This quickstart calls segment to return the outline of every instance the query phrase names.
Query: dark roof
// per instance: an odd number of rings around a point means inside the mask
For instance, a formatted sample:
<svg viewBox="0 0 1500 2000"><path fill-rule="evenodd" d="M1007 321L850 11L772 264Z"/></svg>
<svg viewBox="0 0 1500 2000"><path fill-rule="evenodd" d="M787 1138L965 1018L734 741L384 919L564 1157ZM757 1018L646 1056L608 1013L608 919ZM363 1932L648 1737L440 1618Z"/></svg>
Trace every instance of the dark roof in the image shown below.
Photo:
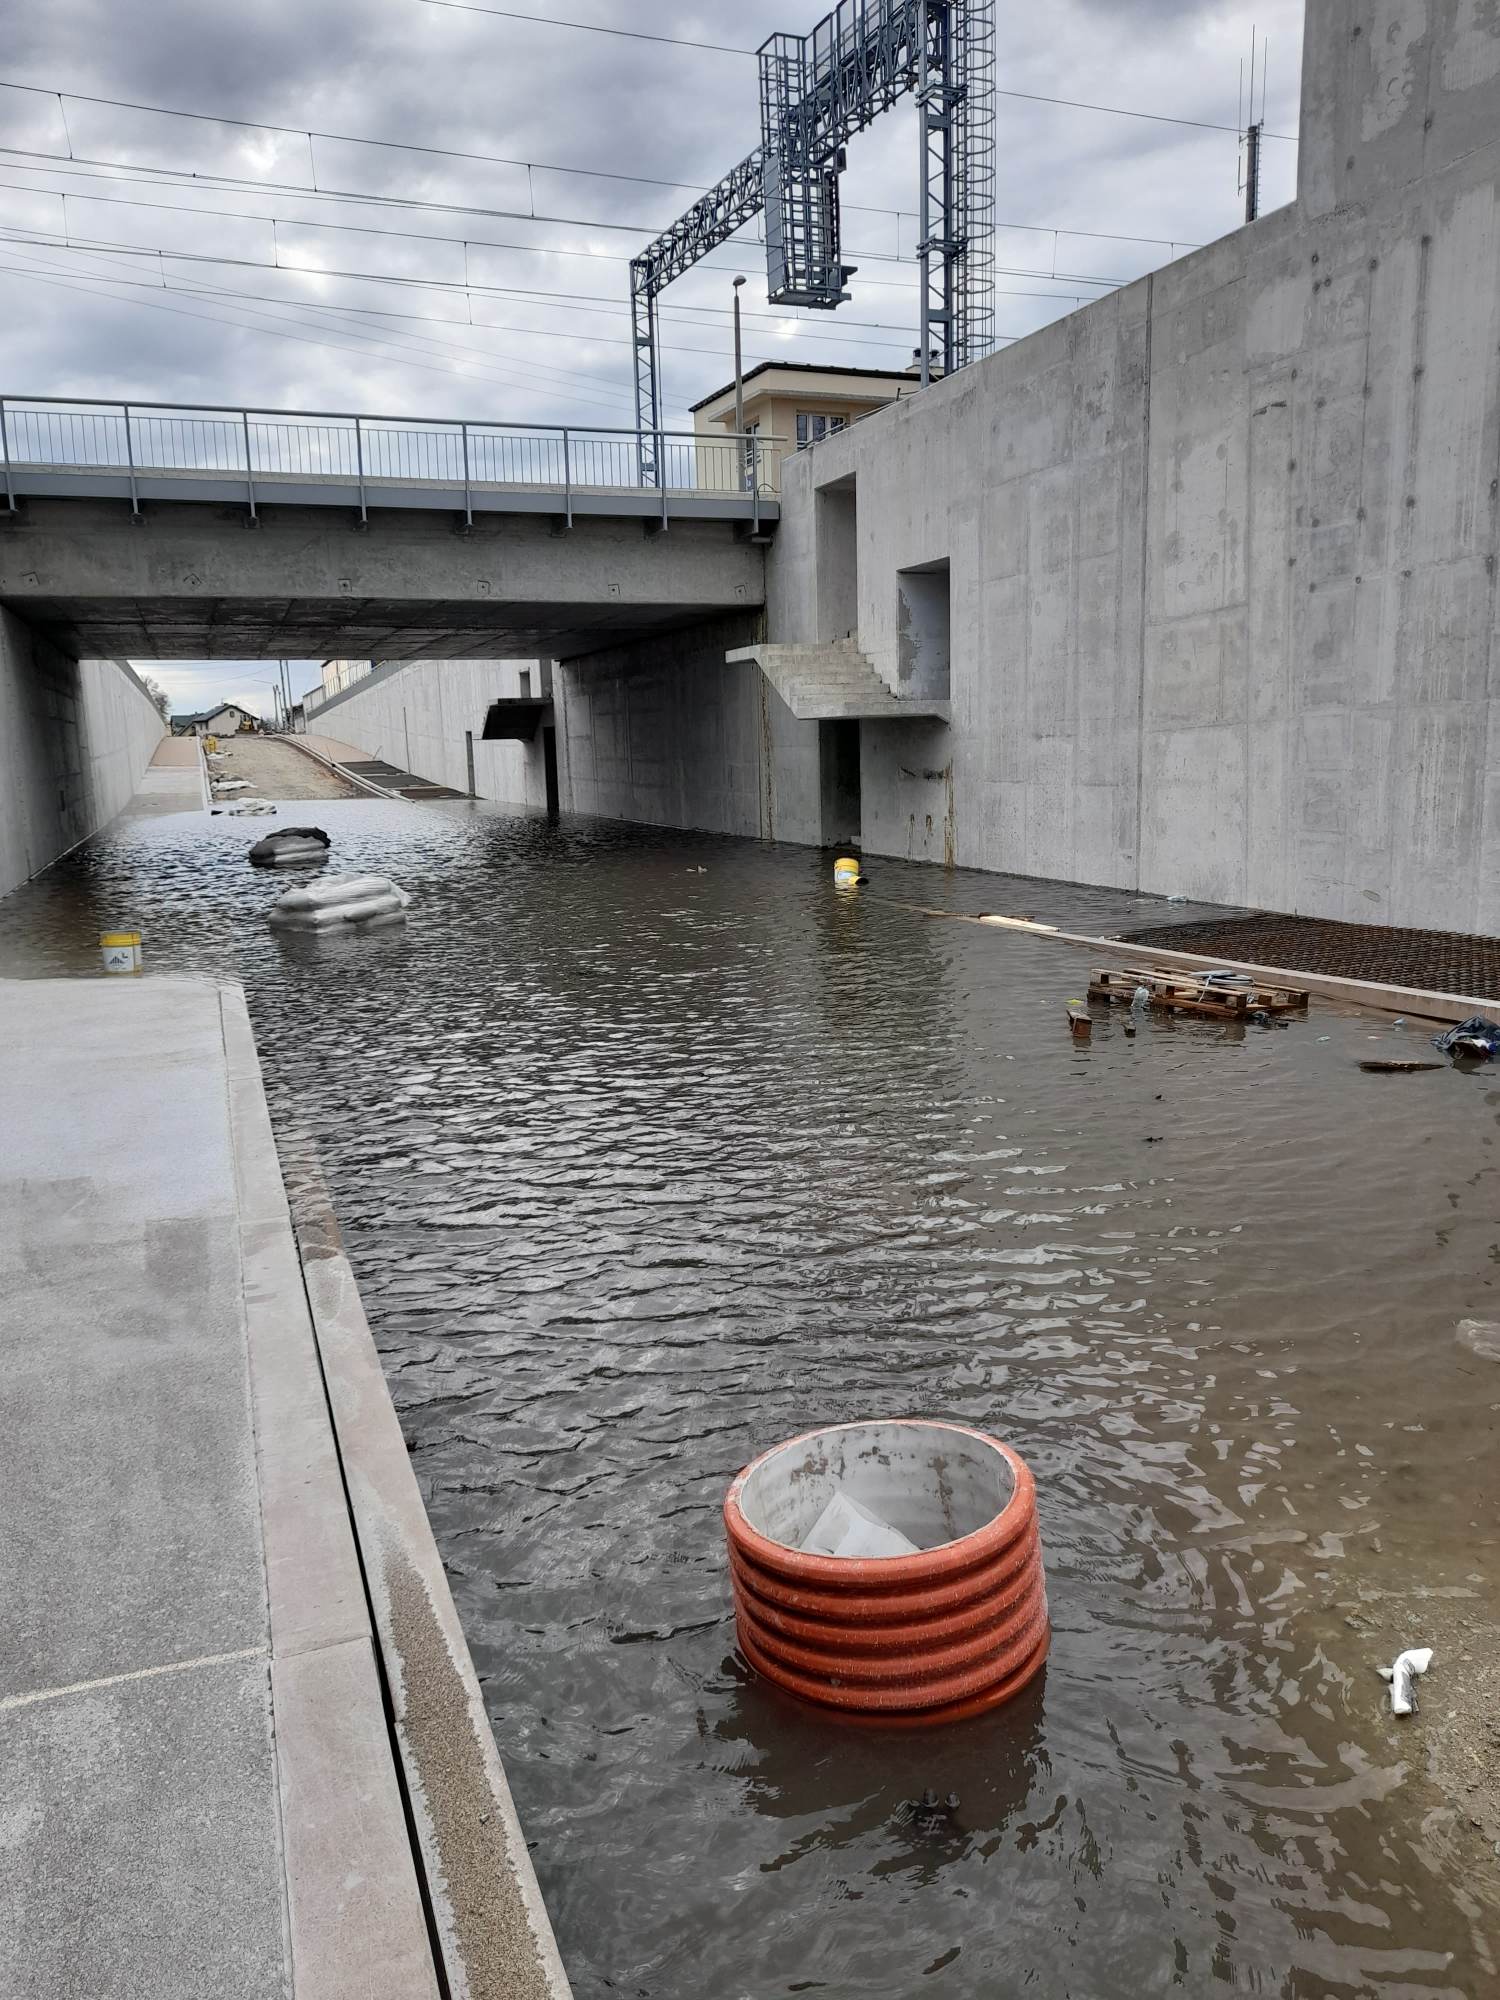
<svg viewBox="0 0 1500 2000"><path fill-rule="evenodd" d="M903 370L774 361L769 360L758 364L746 372L743 379L746 386L767 371L814 373L845 378L915 385L916 378ZM732 381L690 405L690 413L694 413L734 389Z"/></svg>

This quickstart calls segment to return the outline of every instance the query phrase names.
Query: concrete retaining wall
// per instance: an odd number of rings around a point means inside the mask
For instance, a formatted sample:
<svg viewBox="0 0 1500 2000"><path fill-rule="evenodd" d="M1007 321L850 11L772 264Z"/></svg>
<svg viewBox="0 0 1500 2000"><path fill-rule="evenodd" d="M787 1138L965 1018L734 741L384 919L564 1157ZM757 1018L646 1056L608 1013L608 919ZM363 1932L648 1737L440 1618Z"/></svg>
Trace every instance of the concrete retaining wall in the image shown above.
<svg viewBox="0 0 1500 2000"><path fill-rule="evenodd" d="M477 796L506 803L546 807L545 773L540 730L534 741L481 741L486 713L494 700L520 693L523 674L529 673L531 692L542 693L549 670L545 665L501 661L425 660L380 670L318 707L308 716L310 730L334 735L419 776L468 792L469 778L465 731L473 733L474 785Z"/></svg>
<svg viewBox="0 0 1500 2000"><path fill-rule="evenodd" d="M101 827L129 802L165 729L158 710L129 666L119 660L72 660L41 639L11 613L0 608L0 895L10 891Z"/></svg>
<svg viewBox="0 0 1500 2000"><path fill-rule="evenodd" d="M724 652L762 636L758 614L712 620L683 631L561 662L554 670L562 806L568 810L659 825L810 842L819 840L818 727L795 719L754 664L727 665Z"/></svg>
<svg viewBox="0 0 1500 2000"><path fill-rule="evenodd" d="M1365 0L1321 0L1308 11L1300 201L788 461L767 593L770 637L788 642L822 637L820 607L854 593L859 645L894 689L901 667L899 570L949 564L952 725L865 723L861 726L864 845L880 852L1367 921L1500 931L1500 284L1500 40L1469 0L1383 0L1376 35ZM857 515L857 534L835 533L829 490Z"/></svg>

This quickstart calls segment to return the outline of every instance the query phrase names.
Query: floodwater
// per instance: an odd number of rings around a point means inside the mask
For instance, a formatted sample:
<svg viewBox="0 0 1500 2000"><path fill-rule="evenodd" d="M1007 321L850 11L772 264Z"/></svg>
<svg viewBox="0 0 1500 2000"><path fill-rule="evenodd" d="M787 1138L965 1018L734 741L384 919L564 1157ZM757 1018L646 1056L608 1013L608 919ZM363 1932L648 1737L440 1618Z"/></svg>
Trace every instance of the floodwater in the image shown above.
<svg viewBox="0 0 1500 2000"><path fill-rule="evenodd" d="M1427 1761L1494 1610L1500 1366L1454 1336L1460 1319L1500 1320L1498 1091L1483 1075L1363 1076L1372 1037L1424 1054L1423 1033L1329 1006L1282 1030L1110 1020L1078 1047L1063 1020L1088 961L1062 945L922 915L902 903L1016 909L1093 926L1129 920L1129 899L877 862L857 897L833 893L826 855L475 808L319 804L343 865L389 870L417 897L406 931L334 944L272 936L262 918L279 885L240 858L266 824L188 816L126 823L0 906L7 970L91 971L99 928L139 924L150 968L244 979L277 1125L315 1134L578 1999L726 2000L787 1994L1133 2000L1139 1995L1474 1996L1495 1992L1496 1862ZM907 1414L946 1416L1005 1436L1036 1471L1055 1633L1046 1676L1002 1713L936 1734L869 1734L788 1703L736 1657L718 1509L731 1474L756 1451L816 1423ZM1411 1721L1393 1721L1376 1665L1434 1636L1439 1650ZM910 1813L925 1788L961 1799L950 1823Z"/></svg>

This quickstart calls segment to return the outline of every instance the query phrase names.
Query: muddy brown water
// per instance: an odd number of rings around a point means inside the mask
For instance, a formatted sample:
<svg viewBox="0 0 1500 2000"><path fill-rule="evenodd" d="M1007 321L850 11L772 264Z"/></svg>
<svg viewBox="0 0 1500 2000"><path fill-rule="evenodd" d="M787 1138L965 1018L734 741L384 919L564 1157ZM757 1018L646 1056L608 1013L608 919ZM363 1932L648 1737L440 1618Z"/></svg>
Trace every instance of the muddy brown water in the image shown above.
<svg viewBox="0 0 1500 2000"><path fill-rule="evenodd" d="M1063 1017L1088 961L1045 940L918 916L902 902L1017 909L1081 927L1149 921L1159 904L872 861L869 890L838 897L818 853L464 807L437 809L320 803L342 866L392 872L417 898L405 932L336 944L271 935L263 916L280 883L241 859L268 825L192 816L124 823L0 905L0 949L10 973L93 972L101 927L140 926L149 968L244 979L277 1124L314 1131L577 1995L687 2000L801 1993L1130 1999L1147 1993L1469 1997L1495 1992L1496 1862L1424 1751L1465 1675L1461 1634L1494 1612L1499 1364L1456 1336L1460 1320L1500 1321L1499 1089L1483 1075L1364 1076L1371 1052L1425 1053L1424 1033L1328 1006L1278 1030L1112 1017L1077 1045ZM730 1477L755 1451L817 1423L909 1414L950 1417L1003 1435L1036 1471L1055 1635L1046 1676L1006 1711L940 1734L868 1734L787 1702L736 1656L718 1508ZM1395 1602L1402 1643L1422 1644L1425 1604L1449 1635L1407 1724L1385 1712L1381 1607ZM960 1797L952 1818L912 1812L924 1789Z"/></svg>

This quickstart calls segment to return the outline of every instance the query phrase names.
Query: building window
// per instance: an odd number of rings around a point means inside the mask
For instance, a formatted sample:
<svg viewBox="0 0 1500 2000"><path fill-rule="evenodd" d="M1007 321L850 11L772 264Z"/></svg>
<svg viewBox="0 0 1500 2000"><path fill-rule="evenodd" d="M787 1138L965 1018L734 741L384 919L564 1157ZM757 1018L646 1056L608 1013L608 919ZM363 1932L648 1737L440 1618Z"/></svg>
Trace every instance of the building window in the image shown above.
<svg viewBox="0 0 1500 2000"><path fill-rule="evenodd" d="M796 416L796 442L799 450L822 440L825 436L842 430L848 426L847 414L831 414L819 412L797 411Z"/></svg>

